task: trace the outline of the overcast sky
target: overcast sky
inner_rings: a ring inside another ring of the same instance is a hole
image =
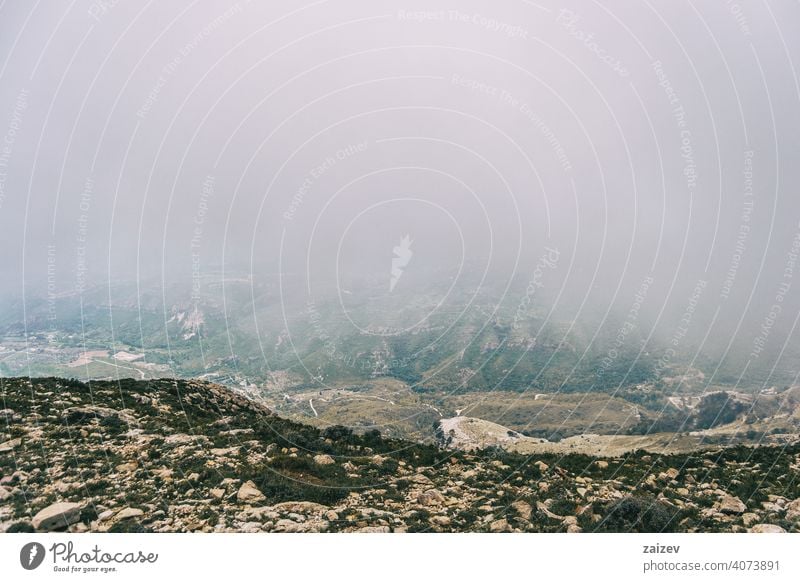
[[[702,301],[692,331],[702,336],[714,322],[716,339],[736,333],[750,346],[763,327],[783,330],[774,348],[787,340],[798,312],[799,271],[794,271],[792,248],[800,229],[799,167],[800,105],[800,6],[794,2],[646,2],[607,6],[587,1],[559,5],[519,0],[403,3],[380,0],[239,2],[7,1],[0,6],[0,294],[6,298],[45,292],[47,277],[60,294],[135,276],[180,284],[199,271],[299,272],[309,287],[353,283],[364,276],[389,278],[393,250],[407,234],[418,274],[490,266],[495,278],[532,278],[539,259],[554,249],[560,257],[546,285],[577,316],[587,304],[595,311],[635,308],[642,284],[650,281],[644,308],[652,319],[669,313],[669,331],[694,300]]]

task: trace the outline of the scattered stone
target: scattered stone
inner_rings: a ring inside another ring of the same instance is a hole
[[[78,521],[80,517],[81,505],[77,503],[67,502],[57,502],[43,509],[36,514],[32,521],[32,525],[36,530],[47,531],[64,528]]]
[[[1,443],[0,444],[0,453],[11,452],[15,448],[21,445],[21,439],[14,439]]]
[[[331,509],[327,506],[313,502],[301,501],[290,501],[277,504],[273,506],[274,510],[288,513],[309,514],[318,514],[320,515]]]
[[[541,502],[537,502],[536,505],[537,510],[543,513],[547,517],[553,519],[562,520],[563,517],[554,513],[550,511],[545,504]]]
[[[758,524],[748,530],[749,533],[786,533],[786,530],[779,526],[772,524]]]
[[[117,521],[121,521],[127,519],[136,518],[140,517],[144,514],[143,510],[136,508],[126,507],[118,512],[113,518]]]
[[[417,497],[417,502],[424,506],[438,505],[444,502],[444,496],[438,491],[434,489],[430,489],[421,493]]]
[[[512,531],[511,527],[506,519],[498,519],[490,523],[489,528],[490,532],[497,533],[503,533]]]
[[[759,518],[757,514],[753,513],[744,513],[742,517],[743,523],[745,527],[749,527],[758,522]]]
[[[673,480],[678,477],[680,473],[678,469],[674,468],[671,468],[666,471],[660,474],[659,478],[663,480]]]
[[[724,514],[741,514],[745,512],[747,508],[745,504],[737,497],[725,494],[715,506],[716,510]]]
[[[335,460],[329,455],[325,454],[318,454],[313,457],[314,463],[318,465],[322,465],[322,466],[335,464]]]
[[[237,493],[237,498],[240,502],[251,504],[260,502],[265,500],[266,498],[262,492],[258,489],[253,481],[248,481],[242,484]]]
[[[180,433],[179,434],[171,435],[164,439],[165,444],[174,446],[192,444],[200,442],[208,442],[208,438],[202,435],[192,435]]]
[[[512,503],[511,506],[517,513],[521,518],[527,521],[530,521],[532,514],[532,509],[531,505],[524,501],[519,500]]]
[[[786,505],[786,519],[792,521],[800,521],[800,497],[791,502]]]

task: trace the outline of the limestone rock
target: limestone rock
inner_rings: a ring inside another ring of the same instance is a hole
[[[532,509],[531,505],[524,501],[519,500],[512,503],[511,506],[519,515],[523,520],[530,521],[532,513]]]
[[[536,505],[537,509],[549,518],[559,520],[563,519],[563,517],[554,513],[550,511],[545,504],[541,502],[537,502]]]
[[[717,511],[724,514],[741,514],[745,512],[747,508],[745,504],[737,497],[736,497],[727,494],[722,496],[716,507]]]
[[[60,502],[51,505],[43,509],[36,514],[32,520],[32,524],[35,529],[43,531],[51,531],[56,529],[63,528],[78,521],[80,517],[81,505],[77,503],[67,502]]]
[[[252,504],[253,503],[257,503],[265,500],[266,498],[260,490],[258,489],[253,481],[248,481],[242,484],[237,493],[237,498],[240,502]]]
[[[749,527],[758,522],[759,518],[757,514],[753,513],[745,513],[742,517],[743,523],[745,527]]]
[[[666,471],[661,473],[659,476],[660,479],[665,480],[671,480],[676,479],[679,475],[679,469],[671,468]]]
[[[507,520],[505,519],[500,519],[493,521],[489,524],[489,528],[490,532],[497,533],[502,533],[511,532],[512,530]]]
[[[325,454],[318,454],[313,457],[314,463],[318,465],[328,465],[335,464],[335,460],[329,455]]]
[[[786,530],[779,526],[772,524],[758,524],[748,530],[749,533],[786,533]]]
[[[128,519],[141,517],[144,513],[142,509],[127,507],[118,512],[115,516],[114,519],[118,521]]]
[[[322,514],[330,509],[328,506],[312,502],[302,501],[289,501],[274,505],[273,508],[275,511],[279,511],[287,513],[308,514]]]
[[[14,439],[1,443],[0,444],[0,453],[10,452],[21,444],[21,439]]]
[[[793,521],[800,521],[800,498],[799,498],[787,504],[786,509],[786,519]]]
[[[434,489],[430,489],[421,493],[417,496],[417,502],[424,506],[428,506],[441,504],[444,500],[444,496],[438,491]]]

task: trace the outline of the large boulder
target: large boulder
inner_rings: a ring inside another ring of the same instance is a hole
[[[67,527],[80,520],[81,505],[77,503],[67,502],[60,502],[51,505],[43,509],[36,514],[32,521],[32,525],[36,530],[45,531],[50,531]]]
[[[747,508],[745,504],[737,497],[729,495],[723,495],[717,504],[716,508],[720,513],[733,515],[734,514],[741,514],[745,512]]]
[[[786,509],[786,519],[793,521],[800,521],[800,498],[799,498],[787,504]]]
[[[318,454],[313,457],[314,463],[318,465],[328,465],[335,464],[335,460],[329,455],[325,454]]]
[[[253,481],[248,481],[242,484],[237,493],[237,499],[241,502],[251,504],[260,502],[265,500],[266,498],[262,492],[258,489]]]
[[[144,513],[142,509],[127,507],[117,513],[114,517],[115,520],[121,520],[141,517]]]

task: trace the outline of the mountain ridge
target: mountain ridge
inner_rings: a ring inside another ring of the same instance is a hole
[[[640,451],[616,457],[597,458],[579,454],[549,454],[523,455],[496,448],[467,452],[383,437],[375,430],[359,434],[339,425],[321,429],[280,418],[262,405],[221,386],[203,382],[176,380],[82,382],[55,378],[1,378],[3,416],[6,421],[0,441],[0,530],[8,532],[49,530],[131,532],[139,531],[344,532],[465,531],[743,531],[761,525],[797,532],[800,518],[800,446],[713,449],[690,455],[658,455]]]

